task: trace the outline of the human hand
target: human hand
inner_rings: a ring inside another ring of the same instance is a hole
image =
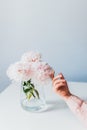
[[[68,87],[67,82],[64,77],[62,73],[59,74],[59,75],[53,78],[53,90],[64,99],[66,99],[71,96],[71,94]]]

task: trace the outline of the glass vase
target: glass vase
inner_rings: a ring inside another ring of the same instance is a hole
[[[21,92],[20,96],[21,106],[26,110],[32,112],[40,112],[45,110],[46,109],[46,105],[45,96],[44,86],[36,85],[35,85],[31,83],[29,84],[31,85],[26,85],[27,82],[23,82],[21,84]],[[28,82],[32,82],[30,80]]]

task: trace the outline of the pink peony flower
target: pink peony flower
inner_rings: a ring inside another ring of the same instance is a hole
[[[44,62],[40,62],[37,68],[37,72],[36,73],[37,77],[36,78],[40,83],[45,84],[50,83],[48,82],[52,80],[52,75],[54,75],[54,71],[48,64]]]
[[[31,51],[26,53],[22,56],[21,61],[24,62],[34,62],[42,60],[41,59],[41,54],[37,52],[35,52]]]
[[[17,63],[10,65],[7,71],[7,74],[10,79],[15,81],[19,81],[26,80],[24,81],[28,80],[34,76],[34,73],[32,67],[30,63],[24,64],[26,63],[17,62]]]
[[[18,70],[18,68],[21,68],[21,63],[20,66],[18,61],[17,63],[13,64],[10,65],[7,71],[7,75],[10,79],[11,80],[19,81],[21,78],[19,75]]]
[[[41,61],[41,55],[38,53],[34,52],[30,51],[32,52],[25,53],[22,57],[21,61],[11,65],[10,66],[7,71],[7,74],[10,79],[16,81],[28,81],[30,79],[36,84],[45,84],[49,83],[54,75],[54,71],[50,65],[48,65],[48,63]]]

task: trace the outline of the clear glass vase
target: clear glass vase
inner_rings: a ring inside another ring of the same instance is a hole
[[[35,85],[31,83],[29,84],[31,85],[26,85],[27,82],[23,82],[21,84],[21,95],[20,93],[21,99],[20,98],[21,102],[21,105],[25,110],[33,112],[40,112],[45,110],[46,109],[46,105],[45,96],[44,86]],[[28,82],[32,82],[30,80]]]

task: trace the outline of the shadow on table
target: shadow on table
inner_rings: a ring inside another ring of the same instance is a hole
[[[67,106],[65,102],[64,101],[60,101],[56,100],[58,101],[47,101],[47,110],[45,111],[52,111],[56,110],[67,109]]]

